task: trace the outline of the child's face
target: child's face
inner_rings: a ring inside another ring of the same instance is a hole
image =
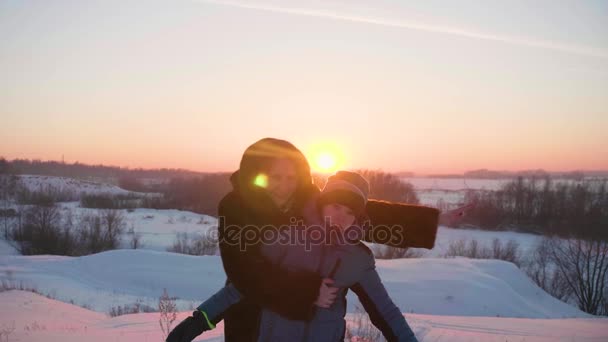
[[[354,224],[355,220],[355,215],[353,211],[348,207],[341,204],[335,203],[330,203],[323,206],[322,209],[322,214],[324,218],[329,218],[331,225],[334,225],[340,227],[340,229],[344,229],[348,228]]]

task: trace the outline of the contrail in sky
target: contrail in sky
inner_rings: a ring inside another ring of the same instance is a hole
[[[391,27],[401,28],[421,31],[444,34],[476,39],[501,42],[516,45],[540,48],[586,56],[604,58],[608,59],[608,49],[576,45],[558,42],[505,35],[499,35],[454,27],[424,24],[399,20],[339,14],[316,9],[296,8],[283,7],[263,4],[245,3],[235,1],[223,0],[198,0],[198,1],[207,3],[257,10],[323,18]]]

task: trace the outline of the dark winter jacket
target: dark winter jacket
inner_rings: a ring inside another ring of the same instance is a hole
[[[294,273],[303,272],[315,272],[323,277],[332,278],[336,287],[340,288],[336,302],[329,309],[314,307],[314,313],[309,321],[290,319],[273,310],[264,308],[259,322],[258,341],[321,341],[334,342],[343,340],[345,333],[346,294],[349,288],[356,293],[375,326],[380,330],[388,341],[416,342],[416,338],[400,311],[391,300],[376,271],[374,257],[368,248],[360,242],[342,239],[324,240],[330,243],[308,243],[304,240],[294,242],[293,236],[299,234],[294,230],[280,232],[287,238],[292,237],[289,244],[278,243],[262,246],[261,253],[275,264]],[[243,297],[232,285],[228,285],[197,308],[203,311],[213,320],[231,306],[239,302]],[[306,223],[327,231],[319,217],[316,206],[313,201],[305,211]],[[303,229],[301,236],[312,236],[312,229]],[[295,287],[292,292],[292,296],[299,296]]]
[[[257,328],[259,324],[261,307],[268,308],[284,317],[296,320],[310,320],[312,304],[318,296],[321,279],[319,274],[306,271],[293,271],[285,270],[262,256],[258,243],[249,244],[243,249],[237,237],[254,226],[260,228],[269,224],[277,226],[288,223],[292,217],[301,217],[302,208],[311,198],[319,193],[318,188],[312,184],[309,165],[302,153],[286,141],[269,138],[265,138],[251,145],[245,152],[241,160],[240,168],[230,177],[234,189],[222,199],[218,206],[220,249],[223,265],[229,281],[245,298],[222,315],[215,317],[214,321],[225,320],[225,341],[230,342],[253,341],[257,340]],[[418,206],[369,200],[366,208],[371,224],[363,240],[401,247],[415,247],[432,248],[435,241],[439,213],[436,209]],[[255,178],[260,169],[278,157],[287,157],[295,162],[298,178],[298,187],[293,204],[287,212],[280,211],[263,190],[253,186]],[[380,240],[376,237],[387,235],[374,233],[386,229],[393,232],[389,241]]]
[[[218,209],[219,223],[218,228],[220,250],[223,264],[228,280],[246,298],[215,320],[225,319],[225,341],[230,342],[255,341],[260,315],[260,307],[269,308],[287,317],[303,320],[310,318],[312,304],[318,296],[321,280],[320,276],[314,272],[292,272],[281,268],[260,254],[260,240],[255,236],[245,241],[244,237],[246,231],[261,235],[265,226],[271,225],[275,227],[290,223],[290,218],[298,216],[304,203],[320,190],[313,185],[309,167],[303,154],[287,141],[267,138],[259,141],[249,147],[245,152],[241,161],[240,169],[231,176],[233,190],[220,201]],[[295,162],[298,179],[298,186],[292,206],[287,212],[278,209],[264,190],[253,185],[257,174],[275,159],[280,157],[289,158]],[[297,291],[298,295],[294,297],[293,292]]]

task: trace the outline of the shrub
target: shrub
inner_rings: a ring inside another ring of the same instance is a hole
[[[9,233],[11,240],[15,241],[18,251],[24,255],[40,254],[71,255],[70,247],[74,238],[70,232],[61,228],[61,215],[58,209],[54,204],[50,206],[33,206],[25,211],[23,223],[13,228],[11,232]]]
[[[375,258],[380,259],[390,259],[413,258],[420,258],[424,255],[423,251],[411,248],[399,248],[390,246],[375,244],[371,248]]]
[[[84,215],[81,217],[78,241],[79,241],[79,246],[76,253],[80,255],[103,252],[101,251],[116,249],[120,245],[121,235],[125,228],[126,224],[123,214],[118,210],[106,209],[94,214]]]
[[[209,231],[202,235],[194,237],[189,236],[188,233],[184,232],[177,233],[176,238],[172,246],[166,249],[167,251],[177,253],[193,255],[216,255],[218,248],[218,241],[213,235],[213,231]]]
[[[111,209],[132,209],[136,208],[142,204],[142,199],[138,196],[133,194],[123,195],[97,194],[86,194],[81,196],[80,201],[80,206],[84,208]]]
[[[551,253],[551,243],[549,238],[543,238],[534,249],[530,252],[528,257],[522,266],[527,275],[541,288],[554,297],[568,303],[571,296],[571,292],[565,279],[556,267],[552,260]]]
[[[112,307],[108,313],[110,317],[115,317],[123,315],[140,313],[144,313],[157,312],[156,308],[150,306],[143,303],[143,300],[139,299],[135,303],[115,306]]]
[[[74,221],[71,211],[66,211],[63,215],[56,206],[33,206],[25,211],[23,222],[10,228],[9,237],[15,244],[20,253],[25,255],[42,254],[65,255],[84,255],[119,248],[121,236],[125,226],[125,218],[119,210],[105,210],[81,216],[77,222]]]
[[[514,240],[509,240],[504,246],[498,238],[492,241],[492,246],[486,246],[480,245],[476,239],[472,239],[467,242],[467,241],[463,239],[451,242],[448,247],[448,250],[444,253],[444,257],[453,257],[460,256],[475,259],[496,259],[511,262],[518,266],[521,264],[521,255],[519,251],[519,244]]]
[[[347,325],[345,333],[345,337],[347,341],[358,342],[375,342],[386,341],[381,332],[374,326],[369,318],[369,316],[358,304],[355,309],[355,312],[352,316],[352,320]]]
[[[173,323],[176,319],[177,313],[177,307],[175,302],[176,298],[174,297],[170,297],[166,289],[164,289],[163,293],[159,299],[158,306],[158,311],[160,312],[159,323],[161,330],[166,338],[170,332]]]

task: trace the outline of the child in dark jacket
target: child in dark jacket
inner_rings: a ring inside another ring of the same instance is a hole
[[[401,312],[390,298],[375,268],[375,261],[372,253],[360,240],[363,232],[361,226],[365,216],[365,206],[369,192],[369,185],[365,179],[355,172],[340,171],[329,178],[327,183],[320,195],[312,201],[302,212],[306,224],[303,230],[291,229],[280,231],[282,243],[265,244],[262,249],[262,254],[270,260],[289,270],[298,271],[314,271],[324,278],[331,278],[334,282],[331,286],[340,288],[336,302],[327,308],[318,306],[311,308],[311,317],[309,321],[291,320],[268,309],[262,309],[258,334],[258,341],[343,341],[345,333],[346,295],[349,288],[356,293],[374,325],[380,330],[388,341],[417,342],[415,335],[405,320]],[[243,298],[236,288],[229,284],[200,305],[190,319],[198,320],[198,324],[181,322],[167,338],[168,342],[181,341],[190,341],[199,334],[214,327],[213,322],[219,321],[224,312]]]

